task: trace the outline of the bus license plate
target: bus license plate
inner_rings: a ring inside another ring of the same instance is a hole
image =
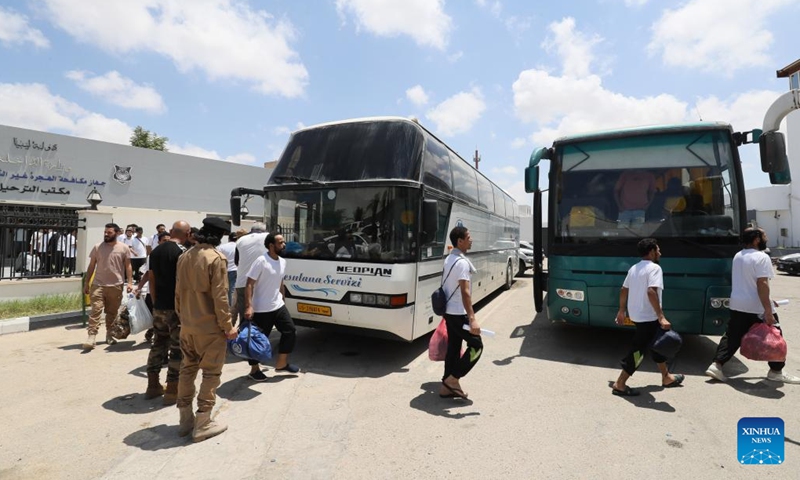
[[[626,316],[623,323],[624,326],[634,326],[635,324],[630,318]]]
[[[298,312],[303,313],[308,313],[317,315],[328,316],[328,317],[332,316],[332,312],[330,307],[311,304],[302,303],[298,303],[297,306]]]

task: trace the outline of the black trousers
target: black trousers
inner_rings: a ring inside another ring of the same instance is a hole
[[[754,324],[763,322],[756,314],[730,310],[731,315],[726,332],[720,340],[714,360],[722,366],[733,357],[740,347],[743,336],[745,335]],[[786,362],[768,362],[769,367],[775,371],[782,371]],[[778,315],[774,314],[776,322],[778,322]],[[780,332],[783,337],[782,329],[776,326]]]
[[[622,369],[629,375],[633,375],[639,367],[647,352],[650,351],[652,360],[656,363],[663,363],[667,361],[667,358],[657,353],[649,350],[650,345],[653,340],[658,329],[661,328],[657,320],[649,322],[643,322],[635,323],[635,331],[631,347],[628,353],[621,361]]]
[[[296,328],[286,305],[272,312],[254,312],[251,322],[258,326],[267,337],[271,333],[273,326],[281,333],[278,350],[278,354],[288,354],[292,352],[294,348],[296,339]],[[248,360],[248,365],[258,365],[260,362],[253,360]]]
[[[444,316],[447,328],[448,338],[447,352],[445,357],[443,381],[451,375],[459,379],[468,374],[481,357],[483,348],[483,344],[480,335],[473,335],[467,330],[463,330],[463,325],[469,324],[467,315],[455,315],[445,314]],[[461,350],[462,348],[462,342],[466,342],[467,346],[462,356]]]
[[[140,280],[142,273],[141,274],[140,269],[146,261],[146,258],[132,258],[131,260],[132,274],[134,281],[138,282]]]

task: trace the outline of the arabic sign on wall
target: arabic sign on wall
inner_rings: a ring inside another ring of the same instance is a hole
[[[102,206],[186,210],[223,213],[228,211],[230,191],[235,187],[262,188],[268,178],[270,172],[262,168],[134,147],[0,125],[0,200],[23,202],[40,202],[80,206],[87,206],[86,198],[94,187],[103,197]],[[248,205],[253,216],[260,215],[264,207],[257,202],[252,202]]]

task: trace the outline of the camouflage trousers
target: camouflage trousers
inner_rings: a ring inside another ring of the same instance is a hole
[[[154,373],[159,374],[162,368],[164,358],[169,355],[167,379],[167,383],[177,383],[179,379],[180,366],[182,358],[182,353],[180,347],[180,322],[175,310],[164,310],[154,309],[153,314],[153,320],[154,338],[148,358],[147,367],[147,373]]]

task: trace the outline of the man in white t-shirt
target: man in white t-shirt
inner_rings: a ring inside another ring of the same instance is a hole
[[[647,351],[659,328],[669,330],[672,326],[665,316],[661,306],[664,286],[662,268],[658,265],[661,255],[660,249],[655,239],[645,237],[636,246],[641,257],[641,261],[631,267],[628,272],[620,292],[619,301],[619,310],[615,320],[618,325],[625,325],[626,311],[629,317],[634,323],[636,329],[631,348],[625,358],[621,361],[622,370],[617,380],[612,386],[612,394],[620,396],[635,396],[641,393],[625,385],[627,381],[639,367]],[[685,376],[681,374],[671,374],[666,364],[667,358],[651,350],[651,357],[657,365],[662,376],[662,386],[666,388],[676,387],[682,384]]]
[[[294,349],[296,337],[296,329],[290,314],[284,302],[285,288],[283,281],[286,271],[286,260],[278,255],[285,249],[286,243],[281,234],[268,234],[265,239],[264,245],[267,250],[267,254],[258,257],[248,272],[246,285],[244,318],[258,326],[268,337],[274,325],[281,334],[275,370],[293,373],[299,372],[299,367],[288,362],[288,356]],[[256,381],[265,381],[267,378],[261,370],[257,360],[248,360],[251,370],[248,377]]]
[[[237,240],[234,256],[234,262],[238,269],[243,275],[238,275],[235,284],[236,296],[235,305],[236,313],[233,318],[243,319],[245,307],[245,289],[247,282],[247,274],[254,263],[257,259],[267,253],[264,243],[267,235],[266,230],[266,224],[259,222],[253,224],[249,234],[243,236]]]
[[[216,247],[216,250],[223,254],[227,260],[227,271],[229,288],[228,291],[228,301],[230,306],[234,306],[233,302],[238,269],[238,267],[235,262],[235,256],[237,235],[235,232],[231,232],[228,236],[228,242],[222,243]],[[232,320],[232,324],[236,325],[235,312],[231,307]]]
[[[469,230],[462,226],[455,226],[448,235],[454,248],[445,260],[443,271],[443,289],[448,299],[444,315],[448,336],[448,344],[444,364],[444,372],[440,389],[440,396],[444,398],[468,398],[459,381],[471,370],[480,358],[484,346],[480,336],[480,326],[475,317],[471,299],[471,275],[477,271],[466,255],[467,251],[472,248],[472,240]],[[466,342],[467,346],[462,355],[462,342]],[[469,330],[464,330],[464,325],[469,325]]]
[[[774,275],[770,257],[764,251],[767,247],[768,235],[761,228],[746,228],[742,234],[743,249],[735,255],[732,264],[732,283],[731,296],[729,301],[730,317],[726,332],[721,339],[713,362],[704,373],[721,382],[728,381],[722,370],[723,365],[734,356],[741,345],[742,338],[754,324],[762,322],[776,327],[782,334],[775,311],[775,304],[770,298],[770,290],[769,281]],[[783,373],[785,362],[768,362],[770,369],[767,375],[768,380],[785,383],[800,384],[800,377]]]

